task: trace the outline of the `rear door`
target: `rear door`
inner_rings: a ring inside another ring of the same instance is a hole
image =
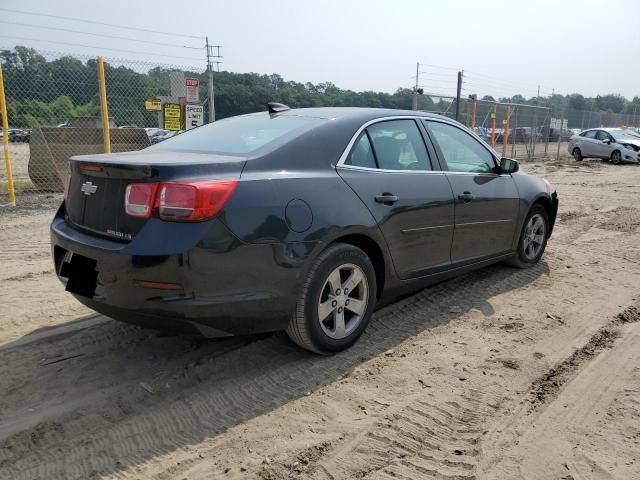
[[[441,164],[446,170],[446,176],[450,183],[453,191],[455,204],[455,225],[451,253],[452,263],[467,263],[502,254],[511,250],[516,231],[519,212],[519,196],[515,183],[510,175],[498,173],[496,159],[491,151],[469,133],[456,125],[440,121],[430,120],[425,122],[436,147]]]
[[[377,122],[370,125],[359,134],[346,158],[339,163],[337,170],[339,174],[367,206],[375,218],[387,243],[397,274],[403,279],[416,277],[447,268],[450,264],[450,251],[453,233],[454,210],[452,190],[442,171],[437,170],[434,152],[430,144],[425,144],[421,129],[414,118],[405,118]]]

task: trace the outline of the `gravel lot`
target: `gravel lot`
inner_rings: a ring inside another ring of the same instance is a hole
[[[437,285],[377,312],[362,340],[349,351],[325,359],[295,348],[282,334],[216,340],[165,336],[92,314],[63,291],[51,268],[47,228],[56,206],[54,197],[12,211],[0,209],[0,392],[0,479],[156,478],[161,479],[259,478],[368,479],[640,479],[640,166],[616,166],[594,161],[523,164],[525,170],[546,176],[559,190],[561,205],[557,226],[542,263],[526,272],[498,265]]]

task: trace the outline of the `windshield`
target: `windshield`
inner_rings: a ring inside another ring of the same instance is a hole
[[[273,116],[263,113],[228,118],[182,133],[150,147],[148,149],[198,152],[237,155],[246,155],[274,143],[281,143],[301,134],[324,120],[317,118],[287,115],[283,116]]]
[[[615,140],[638,140],[640,137],[640,135],[635,133],[631,131],[621,130],[612,130],[607,133],[609,133],[613,136]]]

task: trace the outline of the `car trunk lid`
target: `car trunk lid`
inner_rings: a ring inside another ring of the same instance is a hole
[[[159,152],[151,152],[141,151],[107,155],[90,155],[71,157],[70,162],[71,176],[66,204],[66,220],[75,227],[94,234],[124,241],[131,241],[148,220],[129,216],[125,210],[125,190],[130,183],[162,182],[188,180],[226,180],[239,179],[245,162],[243,158],[230,156],[167,151]]]

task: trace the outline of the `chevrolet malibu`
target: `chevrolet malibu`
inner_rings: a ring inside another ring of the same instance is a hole
[[[526,269],[539,261],[554,227],[559,198],[546,180],[520,173],[517,161],[501,158],[480,138],[460,124],[440,116],[411,111],[345,108],[290,109],[281,104],[269,104],[269,111],[230,118],[197,128],[137,152],[71,157],[64,201],[50,226],[55,272],[71,294],[88,307],[115,319],[145,326],[211,337],[284,330],[297,345],[325,355],[349,347],[361,336],[375,308],[449,277],[501,261]]]

